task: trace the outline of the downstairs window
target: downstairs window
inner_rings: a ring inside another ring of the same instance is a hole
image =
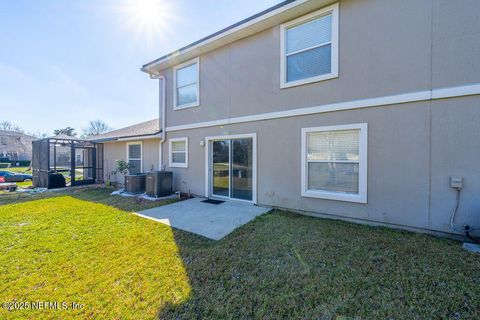
[[[367,124],[354,124],[350,125],[331,126],[302,129],[302,196],[354,202],[366,203],[367,195]]]
[[[172,167],[188,168],[188,137],[182,138],[174,138],[169,140],[169,166]]]
[[[142,143],[140,142],[134,142],[130,143],[127,143],[127,162],[132,166],[129,170],[130,175],[131,174],[136,174],[142,172]]]

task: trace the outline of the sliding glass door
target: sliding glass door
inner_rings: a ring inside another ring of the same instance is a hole
[[[252,184],[253,170],[253,142],[251,138],[247,138],[245,139],[237,139],[231,140],[232,149],[231,156],[231,198],[246,200],[252,201],[252,190],[253,182]]]
[[[212,193],[215,196],[230,197],[230,140],[221,140],[219,141],[213,141],[212,144],[212,172],[213,176],[212,178],[213,182],[212,184],[213,188]]]
[[[211,158],[211,184],[212,188],[211,192],[212,196],[226,197],[236,199],[252,201],[253,189],[253,138],[241,138],[239,139],[229,139],[212,141],[211,146],[212,157]]]

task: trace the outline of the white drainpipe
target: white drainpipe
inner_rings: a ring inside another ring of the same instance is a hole
[[[150,79],[159,79],[159,95],[162,94],[162,99],[159,98],[159,108],[161,109],[159,113],[160,117],[161,138],[159,144],[159,170],[164,170],[163,159],[163,144],[165,141],[166,135],[165,131],[166,123],[166,80],[165,76],[157,74],[150,74]]]

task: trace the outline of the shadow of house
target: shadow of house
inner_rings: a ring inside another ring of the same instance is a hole
[[[169,291],[168,302],[159,300],[155,308],[158,319],[259,319],[430,318],[433,313],[438,318],[478,318],[480,289],[478,276],[480,268],[478,257],[463,250],[456,241],[380,227],[353,224],[348,222],[313,218],[277,210],[241,227],[220,241],[211,240],[162,225],[160,229],[171,231],[173,236],[152,250],[135,257],[136,260],[124,259],[118,263],[132,264],[153,258],[165,252],[165,246],[174,245],[176,249],[166,261],[157,261],[149,265],[150,271],[155,272],[156,268],[169,267],[169,261],[175,261],[179,268],[168,272],[153,280],[152,285],[160,284],[161,290]],[[64,194],[82,200],[108,205],[129,212],[142,210],[160,203],[138,203],[135,199],[110,195],[111,189],[90,188],[66,189]],[[156,241],[165,241],[154,232],[147,237],[134,238],[124,243],[120,235],[112,243],[112,248],[144,245]],[[182,291],[175,282],[179,274],[181,269],[182,281],[187,281],[190,289]],[[150,224],[143,219],[133,219],[145,226]],[[149,271],[135,270],[133,276]],[[48,193],[23,199],[37,199]]]
[[[176,243],[186,269],[192,290],[189,298],[182,303],[166,305],[159,309],[158,319],[278,319],[317,318],[321,314],[326,315],[334,313],[326,309],[321,311],[309,302],[318,301],[325,290],[320,291],[321,287],[326,285],[314,271],[316,267],[305,262],[303,256],[306,252],[296,247],[298,241],[315,228],[315,223],[302,232],[295,234],[292,230],[298,220],[312,219],[293,214],[276,211],[264,215],[241,227],[220,241],[215,241],[172,228]],[[272,243],[273,238],[277,238],[277,243]]]
[[[0,158],[7,158],[12,161],[19,160],[31,160],[32,156],[32,141],[36,140],[36,138],[32,136],[22,133],[11,131],[0,130]]]
[[[179,295],[175,302],[170,302],[159,307],[157,319],[326,319],[348,317],[368,318],[409,317],[425,317],[433,312],[445,316],[457,310],[467,317],[478,310],[476,300],[461,301],[468,290],[473,296],[479,292],[475,283],[470,281],[478,271],[478,262],[475,256],[459,249],[456,241],[380,227],[353,224],[348,222],[320,219],[277,210],[261,216],[219,241],[215,241],[173,228],[171,228],[180,259],[186,272],[191,290],[188,296]],[[85,192],[71,191],[71,196],[83,200],[101,203],[131,212],[159,205],[158,203],[140,203],[131,198],[115,197],[104,198],[109,191],[101,188]],[[451,291],[451,295],[444,295],[444,286],[431,284],[444,281]],[[410,306],[415,304],[432,307],[411,310]],[[467,288],[453,285],[457,283],[469,283]]]
[[[171,228],[192,289],[189,297],[181,302],[164,305],[158,311],[157,319],[318,319],[351,318],[426,317],[431,312],[444,315],[453,314],[455,309],[464,316],[475,314],[477,303],[469,299],[464,306],[460,298],[470,290],[477,291],[473,282],[466,291],[459,286],[452,289],[457,301],[445,294],[443,287],[432,285],[438,281],[447,281],[449,289],[453,282],[441,279],[454,279],[459,272],[463,283],[478,271],[473,265],[476,257],[459,249],[456,241],[380,227],[357,225],[346,222],[312,218],[278,210],[262,216],[243,226],[220,241],[214,241]],[[435,262],[440,252],[454,258]],[[426,306],[419,309],[410,309],[415,304]],[[463,271],[470,275],[464,278]]]

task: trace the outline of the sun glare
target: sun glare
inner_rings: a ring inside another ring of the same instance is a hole
[[[159,17],[164,13],[161,5],[160,1],[152,0],[137,0],[131,2],[130,8],[133,18],[138,21],[147,24],[154,24]]]
[[[138,37],[140,38],[147,37],[148,41],[158,41],[166,38],[166,36],[172,32],[171,26],[173,21],[179,19],[175,14],[175,9],[171,0],[124,0],[123,5],[121,5],[120,9],[124,14],[127,27],[135,30]]]

